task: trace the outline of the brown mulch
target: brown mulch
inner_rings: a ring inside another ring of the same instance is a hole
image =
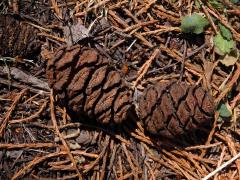
[[[212,38],[218,30],[213,20],[207,30],[199,35],[182,33],[180,27],[182,17],[196,11],[208,17],[214,17],[230,30],[238,49],[240,40],[239,24],[240,20],[239,3],[234,5],[229,1],[223,2],[226,9],[215,9],[208,2],[199,8],[194,1],[178,0],[143,1],[129,0],[103,0],[83,1],[39,0],[34,1],[26,0],[0,1],[0,14],[14,13],[18,20],[25,22],[16,27],[11,27],[11,20],[0,18],[8,30],[3,32],[9,33],[9,37],[21,30],[24,38],[13,38],[10,44],[2,38],[0,29],[0,46],[0,117],[0,179],[117,179],[202,179],[232,158],[239,156],[240,148],[239,140],[240,136],[239,126],[240,112],[240,63],[227,67],[220,63],[211,42]],[[219,118],[219,112],[215,111],[214,124],[210,132],[201,132],[190,136],[168,139],[161,137],[152,136],[144,130],[141,123],[132,115],[127,122],[121,125],[112,127],[91,123],[83,117],[71,118],[64,108],[59,107],[48,86],[46,76],[46,58],[61,45],[76,43],[97,49],[110,60],[112,65],[122,73],[127,81],[137,90],[142,91],[150,82],[164,80],[179,79],[191,85],[200,85],[211,92],[214,98],[216,106],[220,103],[227,103],[233,115],[229,118],[223,119]],[[211,179],[240,179],[240,160],[237,159],[215,174]],[[31,34],[33,26],[35,30]],[[31,42],[32,46],[25,42]]]

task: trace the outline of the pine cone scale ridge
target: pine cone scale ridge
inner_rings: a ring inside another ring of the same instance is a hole
[[[49,85],[54,89],[54,94],[59,96],[60,105],[65,106],[71,111],[77,114],[85,114],[91,118],[95,118],[102,123],[120,123],[127,118],[129,107],[131,106],[132,98],[131,91],[121,76],[119,72],[109,65],[109,61],[95,50],[91,48],[81,47],[77,45],[69,48],[65,47],[60,48],[53,54],[53,58],[49,60],[47,68],[47,76],[49,80]],[[126,96],[123,104],[122,101],[121,96],[119,96],[120,92]]]

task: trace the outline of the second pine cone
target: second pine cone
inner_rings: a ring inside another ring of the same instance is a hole
[[[176,81],[171,81],[167,82],[163,82],[157,83],[146,88],[139,100],[139,107],[138,112],[140,119],[143,123],[146,130],[152,134],[159,135],[170,138],[174,137],[178,135],[186,134],[204,125],[211,125],[212,123],[214,111],[214,104],[213,99],[209,93],[205,91],[202,87],[194,86],[190,86],[183,82],[179,83]]]
[[[132,103],[131,92],[118,71],[109,65],[108,59],[101,55],[94,49],[77,45],[70,47],[66,47],[66,46],[59,48],[48,62],[47,69],[47,76],[50,86],[53,90],[55,95],[58,95],[59,102],[69,110],[76,114],[84,114],[95,119],[102,124],[120,123],[127,118],[128,110]]]
[[[7,14],[5,15],[0,15],[0,56],[9,56],[11,57],[20,56],[24,58],[29,58],[31,59],[39,54],[41,47],[42,43],[39,40],[37,34],[39,30],[30,25],[26,22],[16,15]]]

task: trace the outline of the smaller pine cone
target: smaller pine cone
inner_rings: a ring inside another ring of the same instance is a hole
[[[26,58],[31,58],[40,52],[41,43],[38,41],[37,34],[39,32],[37,29],[23,21],[18,17],[13,15],[8,14],[6,15],[1,15],[0,18],[0,56],[8,56],[13,57],[20,56]]]
[[[109,65],[108,59],[101,55],[94,49],[86,47],[81,47],[78,45],[70,47],[65,46],[58,49],[53,55],[48,62],[47,69],[47,76],[50,86],[58,97],[60,105],[65,106],[69,110],[75,114],[84,114],[95,119],[99,122],[105,124],[120,123],[126,119],[132,100],[131,92],[118,71]]]
[[[159,135],[170,138],[176,137],[178,135],[186,134],[204,125],[211,125],[212,123],[214,111],[214,104],[213,99],[202,87],[194,86],[190,86],[183,82],[179,83],[175,81],[169,81],[155,84],[150,86],[146,88],[139,100],[139,108],[138,110],[139,116],[144,125],[146,130],[152,134]]]

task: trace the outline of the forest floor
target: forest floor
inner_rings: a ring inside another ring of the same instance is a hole
[[[240,179],[240,141],[239,121],[240,117],[240,4],[239,0],[210,0],[206,2],[199,0],[192,1],[188,0],[86,0],[79,1],[72,0],[2,0],[0,4],[0,123],[0,179],[203,179]],[[138,81],[140,89],[153,81],[169,80],[175,78],[192,85],[201,85],[213,95],[216,108],[212,130],[203,137],[188,137],[171,140],[163,137],[153,138],[145,132],[140,122],[134,127],[127,123],[115,129],[71,120],[65,109],[55,104],[45,74],[48,54],[64,44],[79,43],[98,49],[110,59],[113,66],[121,72],[129,83]],[[16,20],[27,24],[26,29],[22,23],[18,26],[8,21],[4,22],[2,17],[9,13],[15,16]],[[17,38],[16,32],[24,34],[28,38]],[[28,49],[30,43],[34,45]]]

